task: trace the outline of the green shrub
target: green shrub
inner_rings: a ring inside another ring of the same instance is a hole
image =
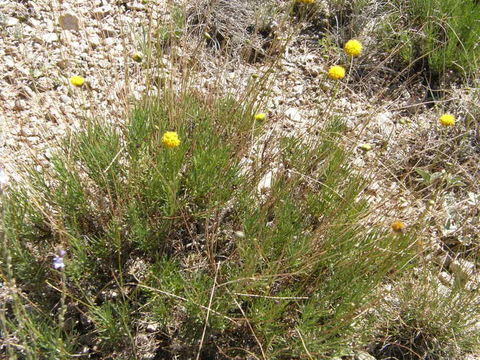
[[[478,45],[478,39],[480,35],[480,4],[473,0],[460,1],[452,0],[417,0],[405,2],[396,1],[397,11],[389,17],[389,21],[393,21],[394,25],[390,28],[391,34],[386,37],[394,40],[394,46],[400,45],[399,54],[408,65],[418,61],[425,64],[427,72],[435,78],[442,78],[447,72],[454,71],[466,79],[477,71],[480,52]]]
[[[59,343],[72,354],[95,342],[98,355],[134,351],[139,322],[155,321],[170,342],[177,344],[171,354],[190,357],[198,351],[202,337],[202,354],[214,353],[217,345],[230,356],[255,353],[272,359],[299,356],[307,350],[318,357],[333,355],[343,350],[356,335],[352,325],[376,296],[376,287],[410,261],[409,236],[394,236],[360,224],[367,211],[366,203],[358,197],[365,184],[347,165],[348,156],[338,144],[343,125],[336,119],[326,126],[317,142],[306,144],[299,138],[283,138],[279,143],[279,169],[274,175],[270,189],[259,192],[256,186],[266,170],[262,167],[245,168],[241,161],[259,129],[250,113],[232,99],[205,102],[198,96],[189,95],[176,100],[174,108],[166,107],[162,99],[147,99],[137,107],[124,127],[93,120],[87,123],[84,130],[69,137],[53,159],[52,166],[41,172],[31,171],[25,185],[12,186],[5,198],[6,252],[3,263],[10,262],[17,285],[28,293],[14,299],[16,311],[7,311],[6,333],[26,335],[17,339],[31,359],[38,352],[52,357]],[[166,130],[177,130],[182,143],[176,148],[164,148],[161,138]],[[60,248],[67,250],[65,271],[51,269],[52,256]],[[143,273],[132,272],[131,268],[140,259],[146,265]],[[30,334],[48,328],[40,340]],[[3,270],[4,278],[10,278],[8,267]],[[26,311],[33,304],[35,316]],[[303,336],[291,338],[292,331]]]
[[[466,352],[477,352],[479,348],[478,319],[478,306],[472,291],[461,286],[446,286],[438,279],[438,270],[432,266],[428,266],[417,272],[416,276],[406,278],[396,284],[377,308],[379,317],[374,321],[378,331],[376,338],[377,345],[372,352],[379,360],[395,358],[400,359],[464,359]]]
[[[274,71],[272,66],[237,98],[205,96],[185,88],[174,94],[172,80],[154,96],[137,103],[125,123],[113,124],[95,118],[85,122],[83,129],[62,140],[48,166],[27,169],[21,182],[11,183],[2,197],[2,220],[0,270],[0,320],[3,351],[11,359],[66,359],[75,358],[124,359],[141,358],[139,343],[151,348],[150,358],[180,358],[219,359],[236,358],[291,359],[343,357],[378,340],[378,325],[372,322],[371,312],[383,299],[385,284],[410,277],[420,255],[413,230],[398,234],[373,224],[364,194],[366,182],[350,165],[350,154],[342,148],[344,125],[341,119],[323,114],[324,125],[313,138],[299,135],[264,141],[262,125],[252,115],[268,92],[268,75]],[[403,311],[399,322],[387,311],[379,316],[379,323],[387,319],[383,333],[395,339],[405,323],[420,327],[426,336],[422,346],[434,355],[441,354],[436,343],[451,345],[441,324],[441,307],[452,309],[461,304],[456,296],[439,300],[430,286],[418,292],[418,304],[410,301],[411,286],[401,296]],[[163,49],[184,35],[185,14],[177,8],[172,29],[166,27],[158,41]],[[180,146],[167,149],[161,140],[166,131],[178,132]],[[468,330],[468,322],[462,323],[463,311],[451,317],[456,329]],[[422,311],[428,307],[431,300],[436,322],[431,325]],[[65,267],[55,270],[52,266],[53,256],[64,256]],[[466,350],[473,349],[477,339],[471,337],[457,345]],[[261,189],[259,185],[270,174],[272,182]],[[265,146],[260,157],[256,152],[258,142]],[[154,55],[148,52],[149,63]]]

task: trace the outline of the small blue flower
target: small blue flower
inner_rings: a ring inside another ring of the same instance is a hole
[[[58,270],[60,270],[64,268],[65,266],[64,261],[64,257],[66,254],[67,253],[63,250],[60,250],[57,257],[56,255],[53,260],[53,267]]]

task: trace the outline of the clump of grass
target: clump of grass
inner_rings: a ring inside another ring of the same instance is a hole
[[[384,284],[411,275],[417,259],[416,234],[407,229],[394,233],[387,228],[365,227],[364,220],[368,213],[367,201],[363,198],[366,182],[349,165],[350,154],[340,146],[344,125],[341,119],[329,114],[316,138],[282,137],[267,151],[268,162],[277,164],[271,183],[260,191],[258,184],[271,169],[258,160],[250,166],[245,160],[262,133],[264,121],[254,115],[263,89],[256,89],[254,84],[238,97],[202,95],[186,86],[175,92],[173,73],[170,83],[156,89],[158,94],[137,103],[126,122],[117,125],[90,118],[82,130],[61,140],[49,166],[28,169],[22,182],[12,183],[4,196],[3,228],[1,264],[2,295],[8,300],[0,310],[1,329],[7,355],[13,358],[44,358],[69,359],[73,357],[120,358],[141,358],[137,344],[147,337],[156,358],[220,359],[253,357],[265,359],[327,358],[346,355],[371,343],[378,329],[392,340],[403,325],[391,322],[382,328],[372,323],[370,311],[382,301]],[[399,341],[417,351],[442,357],[451,348],[444,328],[423,323],[420,315],[427,305],[411,303],[408,290],[402,296],[407,314],[402,318],[423,330],[421,343]],[[159,54],[184,36],[187,20],[181,8],[164,36],[159,36]],[[437,298],[427,286],[424,299],[429,299],[439,319],[440,306],[458,306],[457,297]],[[221,34],[232,13],[216,18],[215,33]],[[450,323],[465,332],[469,324],[456,315]],[[463,343],[455,343],[464,350],[473,349],[474,337]],[[60,252],[66,267],[52,267]],[[226,33],[226,48],[235,36]],[[219,8],[236,5],[220,0]],[[388,319],[388,310],[378,320]],[[147,336],[145,323],[152,325]],[[241,15],[250,16],[247,8]]]
[[[278,5],[270,1],[244,0],[233,2],[220,0],[218,1],[201,1],[190,6],[186,9],[188,27],[190,32],[205,38],[207,46],[221,52],[226,56],[236,55],[250,62],[256,62],[261,61],[276,51],[275,47],[281,44],[276,41],[273,26],[278,16]]]
[[[477,40],[480,33],[480,26],[477,21],[480,16],[480,5],[475,1],[471,0],[462,2],[451,0],[422,0],[406,2],[400,1],[394,2],[395,10],[389,14],[389,20],[396,25],[389,26],[385,37],[407,66],[414,65],[414,69],[422,68],[433,85],[438,86],[439,82],[452,77],[448,74],[453,72],[468,80],[476,71],[478,67],[479,50],[477,44]],[[392,26],[397,30],[391,33]]]
[[[359,224],[367,205],[358,197],[365,184],[347,165],[348,156],[337,143],[344,125],[336,119],[326,127],[316,143],[304,143],[302,139],[286,138],[281,141],[278,161],[282,164],[270,189],[259,195],[256,185],[265,171],[262,167],[240,168],[241,159],[260,129],[252,113],[231,98],[207,102],[192,94],[177,98],[175,108],[169,108],[161,98],[150,98],[139,104],[125,125],[120,127],[94,120],[88,122],[84,130],[66,139],[49,167],[39,172],[32,170],[24,183],[10,188],[5,200],[6,257],[11,258],[12,275],[4,268],[1,274],[8,282],[15,281],[22,296],[16,297],[6,315],[5,332],[16,335],[21,347],[9,345],[11,350],[31,358],[39,353],[63,358],[86,351],[101,357],[134,351],[139,321],[155,321],[171,346],[170,355],[206,358],[211,352],[242,356],[251,353],[268,358],[301,356],[307,352],[316,356],[333,355],[346,346],[355,334],[351,326],[375,298],[375,290],[387,276],[392,276],[410,260],[410,236],[396,236],[377,229],[365,229]],[[60,247],[66,250],[65,269],[53,270],[51,255]],[[177,131],[180,145],[169,149],[162,144],[163,133]],[[146,262],[146,274],[131,273],[129,263],[139,258]]]
[[[457,129],[447,132],[437,126],[425,129],[420,129],[415,137],[400,141],[398,145],[399,153],[391,157],[392,167],[399,178],[403,179],[408,186],[427,197],[441,188],[443,191],[455,188],[459,192],[464,192],[476,184],[472,181],[478,170],[477,165],[471,161],[471,156],[475,155],[475,151],[471,144],[471,139],[464,129]]]
[[[394,145],[386,162],[392,170],[395,178],[401,180],[417,199],[423,199],[429,208],[430,225],[437,227],[438,242],[449,255],[462,256],[473,253],[478,253],[478,235],[477,222],[471,213],[478,203],[476,194],[479,186],[475,180],[479,171],[478,162],[474,160],[478,155],[475,145],[474,134],[468,127],[463,118],[452,127],[444,127],[432,115],[431,124],[424,127],[414,125],[415,129],[411,136],[400,140]]]
[[[421,270],[413,278],[401,280],[393,287],[385,302],[377,308],[381,317],[375,320],[381,340],[372,350],[373,355],[380,360],[393,358],[398,359],[464,359],[466,353],[478,351],[479,337],[477,328],[478,314],[475,298],[471,292],[462,287],[455,287],[451,288],[444,285],[438,279],[438,271],[430,266]]]

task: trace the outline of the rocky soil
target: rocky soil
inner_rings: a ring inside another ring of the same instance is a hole
[[[46,160],[50,157],[49,141],[56,139],[71,129],[80,128],[86,118],[93,115],[111,121],[121,121],[130,99],[140,97],[145,87],[143,75],[138,64],[129,57],[145,45],[145,28],[150,21],[161,21],[165,7],[157,3],[154,11],[141,2],[131,1],[70,1],[0,1],[0,98],[1,150],[2,166],[15,176],[18,166],[30,157],[32,150]],[[72,87],[69,83],[69,78],[76,75],[86,78],[86,84],[82,89]]]

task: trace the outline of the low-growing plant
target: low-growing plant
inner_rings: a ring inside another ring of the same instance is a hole
[[[372,349],[372,353],[380,360],[393,358],[400,359],[459,359],[464,358],[466,352],[473,352],[478,351],[479,337],[477,328],[478,314],[478,306],[472,292],[462,286],[451,286],[445,285],[439,280],[438,271],[429,265],[414,276],[399,282],[393,287],[377,310],[379,315],[375,322],[378,329],[377,339],[382,339]]]
[[[400,0],[393,3],[394,11],[390,12],[386,22],[392,23],[384,29],[386,46],[399,54],[405,65],[415,69],[422,68],[433,85],[438,86],[439,81],[452,78],[447,74],[453,72],[468,80],[477,71],[480,52],[477,44],[480,33],[480,25],[478,21],[480,14],[480,5],[474,0],[463,1],[447,0],[419,0],[407,2]]]
[[[475,348],[479,342],[470,332],[472,304],[460,289],[451,290],[458,296],[437,297],[438,291],[427,282],[401,288],[400,304],[401,316],[391,316],[391,308],[381,308],[372,316],[386,294],[385,285],[403,279],[416,279],[414,269],[425,255],[415,232],[423,223],[391,227],[372,225],[365,193],[367,183],[350,163],[351,154],[342,147],[345,124],[329,107],[318,117],[323,123],[314,136],[284,135],[265,141],[263,126],[269,118],[261,106],[268,91],[268,75],[275,70],[273,64],[259,79],[252,77],[247,87],[234,97],[226,91],[203,94],[192,79],[198,64],[197,54],[181,56],[176,46],[190,25],[184,8],[176,8],[171,22],[153,38],[145,39],[145,68],[151,68],[168,50],[185,78],[177,79],[173,71],[160,70],[163,82],[147,78],[149,96],[136,103],[125,121],[115,124],[96,118],[87,120],[81,130],[60,139],[48,166],[33,158],[34,166],[27,167],[20,181],[11,181],[2,196],[2,251],[0,259],[0,318],[2,344],[0,354],[12,359],[64,359],[77,358],[122,359],[164,358],[207,359],[253,358],[258,359],[326,359],[350,356],[354,351],[381,342],[382,337],[435,360],[447,354],[458,355]],[[202,31],[197,50],[226,34],[224,48],[228,54],[236,33],[227,30],[232,13],[209,22],[200,16],[192,25],[212,26]],[[242,14],[239,43],[249,45],[246,35],[257,36],[260,28],[244,29],[253,21],[263,23],[273,11],[268,7],[259,19],[251,8],[236,8],[232,2],[220,1],[217,10],[227,9]],[[441,179],[434,175],[437,168],[425,166],[415,172],[427,185]],[[442,309],[457,309],[461,310],[448,318],[448,328],[441,325]],[[447,336],[452,329],[468,336],[465,341],[450,341]],[[331,5],[351,13],[350,4],[342,0]],[[411,329],[421,329],[421,342],[412,342]],[[140,354],[141,343],[148,342],[149,356]],[[264,148],[260,157],[257,153],[259,142]]]
[[[155,321],[174,347],[169,350],[171,354],[190,357],[197,353],[203,358],[213,353],[228,356],[252,354],[270,359],[302,356],[306,351],[319,357],[337,354],[355,335],[352,325],[375,299],[375,290],[384,280],[406,266],[412,255],[409,235],[396,236],[377,229],[366,229],[359,223],[367,208],[359,196],[365,184],[347,165],[348,156],[338,144],[343,125],[338,119],[330,122],[316,143],[304,143],[301,138],[285,138],[278,144],[280,169],[274,176],[271,187],[259,192],[257,184],[266,171],[263,167],[240,165],[259,126],[253,115],[232,99],[205,102],[196,94],[177,99],[175,109],[165,107],[161,99],[149,98],[138,106],[125,126],[117,126],[96,120],[88,121],[84,130],[70,135],[53,158],[52,167],[30,172],[24,183],[12,185],[5,198],[6,256],[13,272],[3,266],[2,275],[6,284],[16,283],[20,293],[6,310],[5,332],[17,335],[18,347],[10,343],[9,348],[30,358],[40,353],[48,357],[63,349],[59,358],[85,351],[99,355],[134,353],[139,321]],[[52,254],[65,249],[65,268],[52,269]],[[180,141],[165,146],[164,133],[175,130]],[[141,259],[146,265],[144,272],[131,271],[135,259]]]

